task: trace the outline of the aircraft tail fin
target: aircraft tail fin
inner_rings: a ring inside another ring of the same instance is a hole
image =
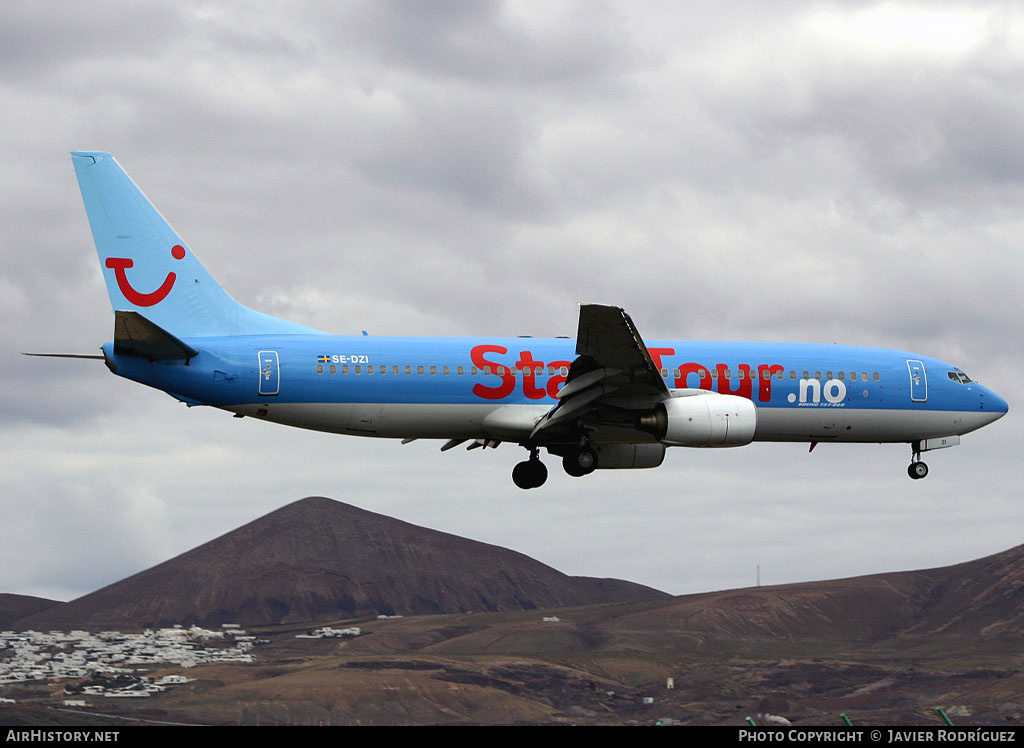
[[[71,154],[113,310],[144,313],[144,319],[173,337],[199,337],[265,334],[316,334],[320,331],[255,311],[239,303],[226,293],[110,154],[96,151],[78,151]]]

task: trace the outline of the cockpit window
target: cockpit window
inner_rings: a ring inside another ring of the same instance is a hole
[[[970,377],[963,372],[957,370],[955,371],[948,371],[947,376],[953,381],[963,384],[967,384],[973,381]]]

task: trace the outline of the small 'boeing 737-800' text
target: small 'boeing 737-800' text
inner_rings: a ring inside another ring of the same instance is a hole
[[[836,345],[658,340],[645,343],[628,315],[620,307],[581,304],[577,339],[336,336],[251,310],[229,297],[108,152],[73,152],[72,158],[114,312],[113,341],[102,345],[102,358],[113,373],[164,391],[187,404],[215,406],[242,416],[333,433],[403,439],[444,439],[443,451],[468,442],[468,449],[516,442],[530,454],[512,470],[513,481],[521,488],[539,487],[548,478],[540,450],[559,456],[568,475],[581,477],[598,469],[652,468],[662,464],[667,447],[737,447],[756,441],[909,443],[912,453],[908,474],[918,480],[928,474],[921,453],[958,444],[960,436],[996,421],[1009,410],[1006,401],[947,362],[906,351]]]

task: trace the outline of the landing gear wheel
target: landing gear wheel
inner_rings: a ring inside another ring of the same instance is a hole
[[[565,472],[572,477],[581,477],[587,474],[587,471],[580,467],[576,459],[575,453],[566,454],[562,459],[562,465]]]
[[[539,487],[545,483],[548,475],[547,467],[537,459],[531,459],[517,464],[512,472],[512,478],[515,485],[522,489],[529,489]]]
[[[575,477],[580,477],[588,474],[594,471],[597,466],[597,456],[595,451],[589,447],[582,447],[569,453],[563,457],[563,468],[568,475]]]
[[[908,468],[908,474],[911,478],[916,480],[921,479],[927,476],[929,471],[928,466],[923,462],[917,461],[911,463]]]

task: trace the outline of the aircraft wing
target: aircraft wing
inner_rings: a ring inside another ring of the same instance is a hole
[[[565,384],[560,392],[558,404],[538,421],[531,435],[531,440],[558,426],[567,427],[585,417],[604,410],[628,411],[646,409],[671,395],[651,355],[628,314],[619,307],[583,303],[580,308],[576,353]]]

